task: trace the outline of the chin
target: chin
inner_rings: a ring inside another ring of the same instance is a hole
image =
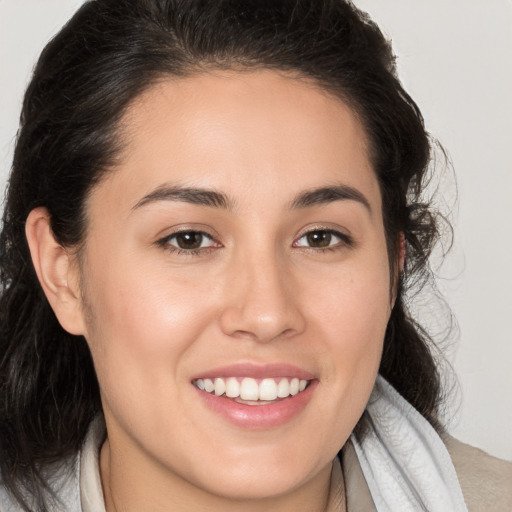
[[[265,447],[255,448],[253,454],[247,453],[237,459],[233,457],[225,456],[224,458],[214,457],[210,460],[223,460],[219,467],[205,460],[205,465],[201,474],[197,476],[196,484],[211,494],[234,500],[264,500],[282,496],[306,484],[321,473],[323,468],[330,472],[332,460],[335,456],[320,461],[318,456],[319,450],[314,454],[301,453],[297,448],[297,442],[291,443],[288,450],[283,447]]]
[[[257,501],[275,498],[286,494],[301,486],[307,480],[306,475],[282,474],[278,474],[274,471],[254,471],[254,469],[249,469],[246,473],[234,472],[227,474],[215,474],[215,480],[209,480],[201,486],[209,493],[231,500],[250,501]]]

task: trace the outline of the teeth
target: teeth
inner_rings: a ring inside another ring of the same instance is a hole
[[[259,386],[259,399],[266,401],[276,400],[278,391],[277,385],[274,379],[269,378],[263,379]]]
[[[215,395],[220,396],[224,394],[226,390],[226,385],[223,379],[217,378],[214,381],[214,387]]]
[[[290,384],[287,378],[282,378],[279,383],[278,385],[277,392],[277,396],[281,398],[284,398],[290,395]]]
[[[295,378],[293,378],[290,383],[290,394],[293,396],[299,393],[299,379]]]
[[[231,398],[235,398],[239,396],[240,396],[240,386],[238,380],[235,378],[229,378],[226,382],[226,396]]]
[[[284,377],[276,379],[272,378],[268,378],[262,379],[259,383],[255,378],[246,377],[240,380],[234,377],[225,378],[206,379],[198,379],[193,382],[196,387],[209,393],[213,393],[217,396],[225,395],[230,398],[239,398],[242,400],[252,402],[259,401],[272,401],[278,398],[285,398],[289,396],[294,396],[306,389],[308,382],[307,380],[295,378],[289,379]]]
[[[258,400],[259,396],[259,388],[258,384],[256,380],[252,378],[244,378],[241,383],[240,388],[240,398],[243,400]]]

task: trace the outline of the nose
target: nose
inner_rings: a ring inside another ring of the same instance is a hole
[[[304,331],[306,322],[298,302],[298,293],[297,286],[291,273],[285,262],[279,261],[274,255],[266,256],[253,254],[250,259],[241,257],[238,262],[232,262],[231,269],[226,285],[226,300],[220,318],[221,328],[226,335],[242,339],[249,339],[262,343],[267,343],[277,339],[292,337]]]

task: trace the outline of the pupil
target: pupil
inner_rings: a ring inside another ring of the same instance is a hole
[[[200,247],[202,242],[202,234],[195,232],[184,232],[176,235],[176,240],[179,247],[183,249],[195,249]]]
[[[325,247],[330,245],[332,236],[330,232],[324,231],[315,231],[307,234],[308,245],[316,247]]]

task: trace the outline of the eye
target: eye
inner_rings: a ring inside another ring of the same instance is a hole
[[[351,239],[348,235],[329,229],[318,229],[307,232],[303,235],[294,243],[294,247],[306,247],[320,249],[333,248],[339,245],[352,245]]]
[[[165,238],[161,242],[162,244],[176,249],[182,251],[196,251],[201,249],[205,249],[218,246],[211,236],[204,232],[191,230],[187,231],[183,231],[175,233]]]

